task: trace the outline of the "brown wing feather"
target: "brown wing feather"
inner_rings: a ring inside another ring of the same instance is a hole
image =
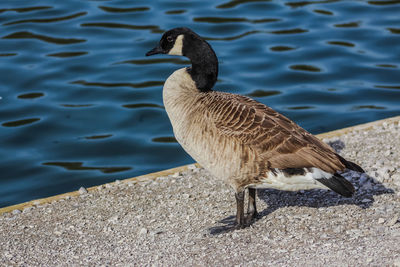
[[[289,168],[317,167],[327,172],[334,173],[339,170],[343,170],[345,167],[336,153],[327,145],[289,119],[270,108],[258,102],[247,97],[231,94],[219,93],[217,94],[210,94],[207,96],[213,98],[210,102],[209,115],[211,120],[219,131],[224,135],[234,139],[238,142],[252,147],[258,155],[260,159],[269,163],[270,168],[284,169]]]

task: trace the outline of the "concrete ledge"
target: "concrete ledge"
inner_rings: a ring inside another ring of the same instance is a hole
[[[64,199],[68,197],[72,197],[80,195],[79,190],[44,198],[38,199],[6,207],[0,208],[0,215],[7,212],[10,212],[17,209],[22,211],[23,209],[34,206],[41,205]],[[161,171],[143,175],[122,180],[121,182],[125,183],[132,182],[138,182],[142,181],[153,180],[161,176],[167,176],[179,172],[185,171],[189,169],[189,166],[194,164],[192,164],[182,166]],[[96,186],[86,188],[89,192],[97,189],[105,184]],[[200,167],[196,162],[195,167]],[[117,182],[106,183],[109,184],[114,184]]]
[[[368,123],[358,125],[324,133],[316,135],[319,139],[330,138],[340,136],[353,131],[365,131],[371,129],[375,126],[381,125],[385,123],[389,124],[394,123],[399,123],[400,119],[400,116],[398,116],[389,118],[375,121]],[[79,191],[74,191],[66,193],[57,195],[45,198],[38,199],[6,207],[0,208],[0,215],[4,213],[13,211],[14,210],[22,210],[29,207],[41,205],[64,199],[68,197],[72,197],[80,195]],[[161,176],[167,176],[178,172],[182,172],[188,170],[191,164],[182,166],[157,172],[152,173],[139,176],[122,180],[121,183],[137,182],[144,181],[153,180]],[[89,191],[95,190],[104,185],[100,185],[98,186],[94,186],[86,189]],[[195,166],[199,168],[199,164],[196,163]],[[115,184],[115,182],[111,182],[110,184]]]
[[[390,124],[395,123],[399,123],[400,119],[400,116],[396,116],[394,117],[388,118],[371,122],[357,125],[332,131],[324,133],[317,135],[316,136],[321,139],[335,137],[343,135],[353,131],[365,131],[371,129],[375,126],[379,126],[385,123]]]

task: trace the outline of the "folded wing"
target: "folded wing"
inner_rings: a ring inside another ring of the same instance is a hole
[[[214,123],[220,133],[234,140],[251,147],[257,153],[259,158],[268,162],[269,168],[283,169],[292,168],[301,168],[314,167],[333,174],[346,168],[358,171],[362,171],[361,167],[354,163],[347,161],[333,151],[333,149],[289,119],[263,104],[244,96],[229,94],[218,94],[210,106],[209,113],[211,123]]]

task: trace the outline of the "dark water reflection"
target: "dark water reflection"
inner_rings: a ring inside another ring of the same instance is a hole
[[[13,21],[6,23],[2,24],[5,26],[23,23],[43,23],[58,22],[63,20],[67,20],[75,18],[86,15],[88,13],[86,12],[80,12],[78,13],[66,16],[53,18],[49,18],[33,19],[28,19]]]
[[[147,11],[151,9],[148,7],[129,7],[121,8],[106,6],[99,6],[99,8],[107,12],[116,13],[132,12],[136,12]]]
[[[93,167],[83,166],[83,162],[44,162],[43,165],[52,166],[57,166],[67,169],[65,170],[76,171],[80,171],[95,170],[100,171],[104,173],[111,173],[127,171],[133,169],[130,167]]]
[[[60,53],[49,54],[46,56],[59,57],[63,58],[68,57],[73,57],[80,56],[88,54],[88,52],[58,52]]]
[[[83,39],[65,38],[56,38],[48,36],[42,35],[37,34],[26,31],[22,31],[20,32],[16,32],[6,36],[2,37],[4,39],[36,39],[47,42],[57,44],[63,45],[64,44],[71,44],[83,42],[87,41]]]
[[[24,125],[33,123],[40,120],[40,118],[30,118],[28,119],[24,119],[15,121],[11,121],[2,123],[2,126],[5,127],[17,127],[22,126]]]
[[[164,56],[147,58],[143,55],[153,47],[166,29],[179,26],[190,26],[212,44],[220,60],[220,73],[216,89],[251,96],[288,116],[313,133],[318,133],[400,114],[400,1],[283,1],[265,0],[195,1],[51,1],[4,0],[0,2],[0,158],[0,206],[4,206],[107,182],[193,162],[176,142],[163,106],[161,89],[164,81],[172,71],[190,64],[186,58]]]
[[[45,95],[42,93],[25,93],[27,94],[22,94],[17,96],[18,98],[25,99],[32,99],[42,97]]]

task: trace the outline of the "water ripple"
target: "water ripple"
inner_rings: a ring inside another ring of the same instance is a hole
[[[8,57],[15,56],[18,54],[16,53],[2,53],[1,55],[0,53],[0,57]]]
[[[295,47],[283,46],[272,46],[274,47],[270,47],[270,50],[277,52],[283,52],[292,50],[296,49]]]
[[[261,90],[256,90],[248,94],[247,95],[247,96],[254,97],[265,97],[281,94],[281,92],[280,91],[276,91],[272,90],[271,91]]]
[[[16,32],[6,36],[2,37],[2,39],[36,39],[50,43],[59,44],[61,45],[66,44],[72,44],[86,42],[86,40],[85,39],[65,38],[59,38],[51,37],[43,35],[36,34],[26,31],[22,31],[20,32]]]
[[[400,85],[391,85],[393,86],[387,85],[377,85],[373,86],[376,88],[389,89],[400,89]]]
[[[400,28],[387,28],[387,30],[388,30],[393,34],[400,34]]]
[[[69,108],[76,108],[87,107],[91,107],[95,105],[91,104],[61,104],[61,106]]]
[[[51,18],[37,19],[28,19],[9,22],[2,25],[12,25],[24,23],[47,23],[56,22],[73,19],[79,17],[83,16],[87,14],[87,12],[78,12],[80,13],[73,14],[68,16]]]
[[[107,12],[116,13],[136,12],[138,12],[147,11],[151,9],[148,7],[138,7],[124,8],[120,8],[105,6],[99,6],[99,8]]]
[[[385,107],[373,105],[358,105],[360,106],[356,106],[352,107],[352,110],[357,110],[368,109],[372,109],[379,110],[386,109]]]
[[[296,106],[292,107],[287,107],[288,110],[302,110],[309,109],[313,109],[316,107],[310,106]]]
[[[290,29],[278,30],[270,32],[270,33],[275,34],[296,34],[308,32],[308,30],[299,28],[293,28],[295,29]]]
[[[253,30],[254,31],[249,31],[238,35],[227,37],[205,37],[203,38],[209,41],[230,41],[240,39],[247,36],[254,34],[261,33],[267,33],[263,31]]]
[[[196,22],[217,23],[215,24],[222,23],[242,22],[247,22],[255,24],[259,23],[263,23],[276,22],[281,20],[279,19],[274,18],[256,19],[238,18],[218,17],[196,17],[192,19]]]
[[[389,0],[387,1],[368,1],[369,4],[374,5],[391,5],[400,4],[400,0]]]
[[[360,22],[350,22],[346,23],[336,24],[333,26],[340,28],[349,28],[358,27],[360,26]]]
[[[80,51],[82,52],[77,51],[75,52],[61,52],[52,54],[48,54],[47,56],[56,57],[65,58],[69,57],[73,57],[80,56],[88,54],[88,52],[86,52]]]
[[[177,14],[182,14],[188,11],[184,10],[169,10],[171,11],[166,11],[165,14],[172,14],[170,15]]]
[[[120,62],[114,63],[114,65],[119,64],[126,64],[145,65],[150,64],[167,63],[171,63],[181,65],[186,65],[190,64],[190,60],[187,60],[179,58],[174,58],[170,57],[172,58],[158,58],[150,59],[132,60],[128,60]]]
[[[228,2],[217,6],[217,8],[223,9],[228,8],[232,8],[237,6],[238,5],[249,3],[256,2],[269,2],[272,0],[233,0]]]
[[[328,41],[327,43],[332,45],[336,45],[350,47],[354,47],[355,45],[353,43],[342,41]]]
[[[316,13],[326,15],[334,15],[334,13],[330,11],[319,9],[314,9],[316,10],[312,10]]]
[[[176,141],[175,137],[171,136],[172,137],[161,137],[153,138],[152,140],[153,142],[162,143],[177,143],[177,139]]]
[[[74,84],[78,84],[86,86],[90,86],[107,87],[124,87],[141,88],[158,86],[162,86],[164,83],[164,81],[148,81],[140,83],[115,83],[95,82],[88,82],[84,80],[77,80],[69,83]]]
[[[307,6],[305,5],[319,4],[332,3],[340,1],[341,0],[323,0],[319,1],[308,1],[292,2],[286,3],[284,4],[292,7],[294,7],[292,8]]]
[[[311,72],[321,72],[321,69],[317,67],[310,65],[304,65],[298,64],[300,65],[292,65],[291,64],[290,69],[295,70]]]
[[[397,65],[389,64],[378,64],[375,66],[379,67],[386,68],[397,68]]]
[[[36,6],[32,7],[16,8],[12,8],[0,9],[0,13],[8,11],[14,11],[20,13],[22,13],[34,11],[47,9],[51,9],[53,7],[49,6]]]
[[[100,22],[97,22],[93,23],[84,23],[80,25],[83,27],[93,27],[112,28],[128,29],[133,30],[151,30],[151,32],[156,33],[162,33],[163,31],[156,25],[138,25],[124,24],[118,23]]]
[[[111,134],[106,134],[102,135],[96,135],[83,137],[86,139],[91,140],[95,140],[108,138],[114,136]]]
[[[13,121],[2,123],[2,126],[7,127],[17,127],[33,123],[40,120],[40,118],[28,118],[30,119],[26,119]]]
[[[91,167],[83,166],[83,162],[45,162],[41,164],[47,166],[55,166],[64,168],[71,171],[79,171],[96,170],[100,171],[104,173],[113,173],[127,171],[132,169],[132,167]]]
[[[159,104],[147,103],[139,103],[135,104],[126,104],[122,105],[122,107],[127,108],[133,109],[140,108],[148,108],[146,107],[155,108],[159,108],[164,109],[164,106],[158,105]]]
[[[23,99],[32,99],[42,97],[44,96],[44,94],[40,92],[32,92],[34,93],[29,93],[18,95],[18,98]]]

